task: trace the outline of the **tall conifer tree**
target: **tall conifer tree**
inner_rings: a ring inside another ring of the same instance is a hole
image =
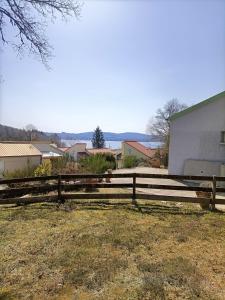
[[[92,140],[92,144],[93,148],[104,148],[105,146],[105,142],[104,135],[102,131],[98,125],[93,134]]]

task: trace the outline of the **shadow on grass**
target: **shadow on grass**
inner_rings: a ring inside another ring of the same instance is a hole
[[[152,215],[161,214],[180,215],[201,216],[202,216],[209,213],[208,211],[190,211],[179,209],[175,207],[168,207],[164,206],[158,207],[153,207],[155,206],[149,207],[137,205],[133,206],[129,205],[125,206],[126,205],[121,206],[115,205],[106,205],[96,206],[82,205],[78,207],[77,208],[77,209],[82,210],[102,210],[123,209],[129,211],[130,211],[141,214],[147,214]]]
[[[71,210],[107,210],[120,209],[130,211],[141,214],[159,214],[180,215],[201,216],[211,213],[210,211],[202,210],[193,210],[193,208],[187,208],[181,207],[156,204],[151,204],[145,205],[137,203],[139,202],[131,203],[119,203],[121,204],[115,203],[99,203],[100,204],[92,203],[74,204],[74,206]],[[216,213],[224,214],[224,212],[217,210]]]
[[[137,213],[144,214],[159,214],[180,215],[184,215],[203,216],[210,213],[223,214],[225,213],[220,210],[216,209],[212,212],[205,210],[198,210],[191,207],[179,207],[175,205],[157,204],[141,204],[137,201],[131,202],[109,202],[111,201],[103,202],[99,201],[85,202],[80,202],[70,201],[63,204],[49,203],[37,204],[22,206],[6,206],[0,208],[0,212],[9,212],[12,218],[12,212],[16,215],[31,211],[37,210],[41,211],[42,210],[46,212],[50,211],[54,212],[61,211],[67,211],[65,212],[80,210],[106,210],[121,209]]]

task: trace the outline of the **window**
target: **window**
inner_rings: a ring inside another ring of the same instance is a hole
[[[221,131],[221,136],[220,143],[225,143],[225,131]]]

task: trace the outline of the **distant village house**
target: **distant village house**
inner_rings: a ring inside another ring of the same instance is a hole
[[[33,145],[29,144],[22,144],[0,143],[0,177],[3,177],[4,173],[8,172],[12,172],[16,170],[23,169],[29,166],[31,167],[35,167],[39,165],[41,163],[42,159],[42,153],[36,148]]]
[[[160,167],[160,160],[156,158],[155,159],[155,155],[158,150],[159,149],[154,149],[146,147],[140,143],[136,141],[126,141],[122,142],[122,158],[129,155],[134,156],[138,159],[142,159],[150,163],[151,161],[152,166],[156,167]]]
[[[86,143],[76,143],[70,147],[65,148],[64,153],[66,153],[70,155],[75,161],[78,161],[80,158],[85,157],[88,155],[86,148]]]

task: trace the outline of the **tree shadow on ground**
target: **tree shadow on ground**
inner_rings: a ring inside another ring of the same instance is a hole
[[[212,212],[191,207],[185,207],[183,206],[179,207],[175,204],[147,204],[141,204],[137,201],[133,202],[118,202],[103,202],[99,201],[98,203],[94,202],[82,202],[77,203],[74,201],[70,201],[63,204],[49,203],[45,203],[36,205],[14,206],[5,206],[0,208],[0,212],[17,212],[17,214],[21,212],[37,210],[41,211],[42,209],[46,213],[48,210],[53,212],[58,211],[67,211],[65,212],[80,210],[109,210],[120,209],[142,214],[148,214],[157,215],[161,214],[176,215],[184,215],[203,216],[210,213],[224,214],[225,212],[217,209]]]
[[[80,204],[75,207],[73,207],[73,210],[107,210],[120,209],[130,211],[141,214],[158,215],[162,214],[175,215],[200,216],[198,217],[211,213],[210,211],[197,209],[193,211],[193,208],[187,208],[174,206],[170,205],[170,206],[166,205],[154,204],[143,205],[136,202],[135,204],[129,203],[120,204],[112,203],[99,203],[98,205],[89,203]],[[220,214],[224,214],[224,212],[219,210],[214,211]]]

